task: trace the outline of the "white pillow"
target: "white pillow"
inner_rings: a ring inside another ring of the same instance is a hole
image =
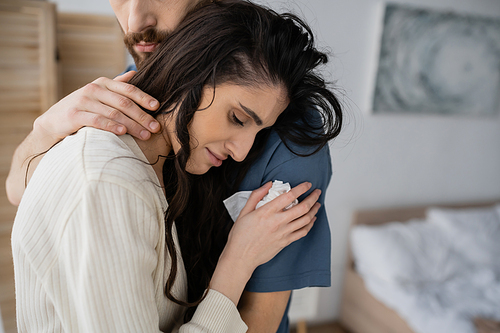
[[[427,216],[430,223],[438,227],[449,236],[452,241],[453,247],[455,251],[459,252],[471,263],[475,265],[485,266],[500,270],[500,205],[493,207],[481,208],[459,209],[453,209],[431,208],[427,210]]]
[[[361,275],[375,277],[391,283],[415,283],[438,282],[443,281],[463,270],[464,262],[462,258],[456,254],[445,234],[435,225],[419,220],[414,220],[406,223],[394,222],[376,226],[360,225],[354,227],[351,233],[351,246],[357,270]]]

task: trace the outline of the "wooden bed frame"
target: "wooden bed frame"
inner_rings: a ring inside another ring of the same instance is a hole
[[[343,292],[339,319],[342,325],[353,333],[415,333],[397,313],[373,297],[365,287],[364,283],[360,275],[356,271],[351,251],[349,246],[348,253],[347,266],[345,270]],[[442,205],[440,204],[424,206],[404,208],[372,210],[364,210],[356,211],[353,217],[353,221],[351,226],[363,224],[368,225],[377,225],[395,221],[405,222],[412,219],[419,218],[425,218],[425,213],[428,207],[461,208],[484,207],[493,205],[500,202],[500,200],[488,202],[459,204],[452,205],[448,204]]]

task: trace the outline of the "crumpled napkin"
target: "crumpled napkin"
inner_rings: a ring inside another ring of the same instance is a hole
[[[244,207],[250,196],[253,191],[242,191],[234,194],[230,197],[224,200],[223,202],[233,221],[236,221],[241,211]],[[291,190],[291,187],[289,183],[283,183],[283,181],[275,180],[271,188],[261,201],[257,204],[256,209],[276,198],[280,195],[285,193]],[[289,209],[294,206],[298,204],[298,200],[296,199],[292,203],[285,208],[285,210]]]

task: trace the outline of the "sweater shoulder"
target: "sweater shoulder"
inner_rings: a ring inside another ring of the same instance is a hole
[[[148,197],[152,195],[158,195],[157,191],[160,185],[153,169],[149,164],[132,137],[128,136],[116,136],[115,134],[92,128],[83,128],[76,133],[66,138],[46,154],[35,171],[32,181],[37,180],[54,185],[61,184],[79,183],[78,187],[85,186],[84,183],[112,183],[128,189],[141,196]]]
[[[143,181],[152,178],[152,169],[148,162],[131,137],[119,137],[112,133],[92,128],[83,128],[74,135],[65,139],[59,148],[61,152],[55,152],[68,158],[66,164],[72,165],[76,168],[81,168],[84,175],[87,181],[101,181],[114,182],[120,184],[133,181]]]

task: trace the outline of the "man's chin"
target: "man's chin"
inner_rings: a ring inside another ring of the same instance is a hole
[[[129,52],[131,55],[137,68],[141,68],[144,62],[148,57],[151,54],[147,53],[140,53],[135,51],[135,49],[132,53],[129,49]]]

